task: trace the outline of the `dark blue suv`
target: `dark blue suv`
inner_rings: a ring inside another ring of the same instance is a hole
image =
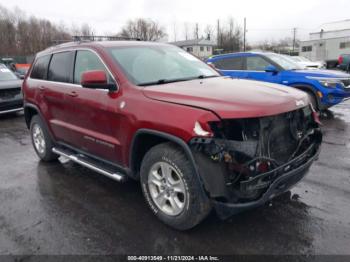
[[[213,66],[223,74],[235,78],[240,78],[277,83],[297,88],[307,92],[315,109],[323,110],[337,104],[350,97],[350,75],[339,71],[304,69],[286,56],[273,53],[247,52],[245,53],[236,53],[220,55],[209,58],[206,62]]]

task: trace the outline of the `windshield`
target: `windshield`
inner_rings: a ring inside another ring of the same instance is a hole
[[[299,56],[290,56],[291,59],[297,62],[309,62],[311,61],[307,59],[307,58]]]
[[[9,70],[8,68],[4,67],[0,67],[0,81],[1,81],[17,80],[18,79],[16,75]]]
[[[109,51],[114,59],[122,68],[128,77],[134,84],[143,86],[147,85],[169,83],[167,82],[184,81],[199,78],[215,77],[220,76],[216,71],[192,55],[177,47],[173,46],[139,46],[135,47],[127,47],[109,48]]]
[[[282,55],[276,54],[266,54],[266,56],[285,70],[300,70],[304,68],[302,67],[295,62],[290,58]]]

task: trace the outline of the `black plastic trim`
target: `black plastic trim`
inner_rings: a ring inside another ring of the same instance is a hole
[[[186,155],[194,167],[195,173],[202,186],[202,189],[203,193],[207,195],[204,190],[204,185],[202,179],[200,175],[199,170],[191,150],[187,143],[181,139],[173,135],[166,133],[150,129],[139,129],[135,134],[132,141],[131,145],[131,149],[129,155],[129,166],[132,171],[136,170],[135,169],[134,158],[136,154],[135,152],[136,150],[136,146],[135,142],[137,139],[137,137],[143,134],[148,134],[157,136],[163,138],[180,146],[184,151]]]

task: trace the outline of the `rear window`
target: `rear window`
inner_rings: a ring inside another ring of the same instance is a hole
[[[30,77],[34,79],[46,79],[47,75],[47,70],[50,59],[50,55],[46,55],[48,56],[39,57],[35,63]]]
[[[243,70],[243,59],[240,57],[233,57],[229,58],[224,58],[220,60],[214,61],[213,63],[217,69],[226,70]]]
[[[52,81],[61,82],[71,82],[72,75],[73,57],[74,52],[61,52],[63,53],[58,53],[53,55],[50,63],[48,74],[48,80]]]

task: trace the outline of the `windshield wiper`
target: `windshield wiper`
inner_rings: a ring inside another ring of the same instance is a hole
[[[200,75],[196,77],[181,78],[177,79],[162,79],[155,81],[152,82],[140,83],[139,86],[143,86],[158,85],[170,83],[176,82],[187,81],[197,79],[201,79],[215,77],[219,77],[215,75],[208,76],[204,75]]]
[[[139,86],[143,86],[158,85],[169,83],[184,81],[185,81],[189,80],[187,78],[185,79],[161,79],[156,81],[143,83],[140,83]]]
[[[208,75],[210,76],[206,75],[200,75],[196,78],[201,79],[209,78],[220,77],[217,75]]]

